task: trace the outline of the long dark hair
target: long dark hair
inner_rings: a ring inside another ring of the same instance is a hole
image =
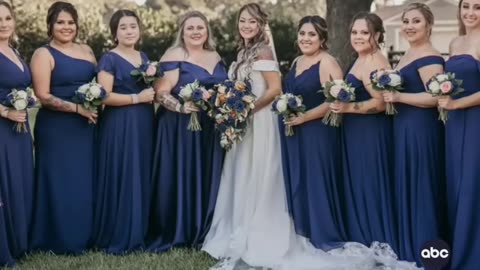
[[[366,21],[370,34],[371,34],[369,40],[371,42],[372,38],[375,42],[377,50],[378,49],[380,49],[380,44],[384,44],[384,35],[385,31],[382,20],[379,16],[374,13],[366,12],[360,12],[355,15],[350,26],[349,30],[351,33],[355,21],[360,20],[362,19]],[[378,33],[379,33],[379,37],[377,41],[374,36]]]
[[[118,28],[120,21],[123,17],[134,17],[136,20],[140,30],[140,34],[141,34],[142,28],[140,19],[137,14],[133,11],[131,10],[123,9],[115,12],[112,16],[109,23],[110,31],[113,38],[115,44],[118,45],[117,34]]]

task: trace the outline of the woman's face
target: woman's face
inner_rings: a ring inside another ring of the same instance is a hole
[[[359,19],[354,22],[350,35],[351,44],[354,49],[357,53],[363,53],[372,51],[376,46],[375,40],[372,37],[373,34],[370,31],[368,27],[366,19]]]
[[[9,40],[12,36],[14,32],[15,28],[15,21],[13,17],[13,16],[8,8],[2,5],[0,5],[0,40]]]
[[[298,46],[303,54],[306,55],[312,55],[316,53],[321,49],[321,45],[323,41],[324,40],[321,40],[319,35],[316,31],[312,23],[306,23],[301,26],[301,27],[297,34],[297,40]]]
[[[245,40],[250,40],[254,38],[259,32],[260,30],[260,26],[258,21],[246,10],[245,10],[241,12],[240,17],[238,23],[238,29],[242,38]]]
[[[201,18],[197,17],[191,17],[185,21],[183,31],[183,38],[185,45],[190,46],[203,46],[208,38],[208,29],[206,24]]]
[[[72,42],[74,39],[77,33],[77,27],[73,18],[71,14],[67,12],[63,11],[61,11],[58,15],[57,20],[54,22],[52,34],[54,39],[62,43]]]
[[[409,43],[418,43],[419,41],[423,41],[428,40],[429,34],[431,29],[422,13],[418,10],[411,10],[406,12],[403,17],[401,29],[404,37]]]
[[[472,28],[474,29],[480,27],[480,0],[464,0],[461,5],[460,8],[460,17],[462,21],[466,28]]]
[[[122,45],[127,47],[131,47],[135,45],[138,41],[140,37],[140,28],[137,20],[136,17],[130,16],[124,16],[119,20],[119,24],[117,30],[116,37],[118,41],[118,43]]]

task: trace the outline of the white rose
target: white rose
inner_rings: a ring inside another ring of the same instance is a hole
[[[85,98],[85,100],[90,101],[92,101],[96,98],[90,93],[86,93]]]
[[[441,82],[444,81],[448,80],[448,76],[445,74],[441,74],[437,75],[437,80]]]
[[[301,106],[302,105],[302,101],[299,97],[295,97],[296,103],[297,101],[297,106]]]
[[[78,90],[79,93],[86,93],[90,86],[90,84],[85,84],[81,86],[80,86]]]
[[[190,87],[186,87],[181,89],[179,95],[183,98],[188,100],[189,98],[190,100],[193,91],[192,90]]]
[[[15,100],[15,101],[13,105],[16,110],[25,110],[27,108],[28,104],[26,100],[27,99],[19,99]]]
[[[440,91],[440,84],[436,81],[432,81],[428,86],[429,90],[434,94],[438,94]]]
[[[390,80],[390,85],[394,87],[402,85],[401,84],[401,76],[398,76],[400,75],[393,73],[395,74],[391,74],[389,75],[391,82]]]
[[[277,111],[281,113],[285,112],[287,108],[287,102],[285,100],[281,99],[277,101],[276,107]]]
[[[19,99],[27,99],[27,92],[22,90],[19,91],[18,90],[16,94]]]
[[[93,85],[90,87],[90,91],[89,91],[92,96],[96,98],[99,98],[101,93],[101,88],[97,85]]]

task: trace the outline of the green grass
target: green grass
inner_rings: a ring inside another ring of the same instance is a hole
[[[104,253],[92,251],[80,256],[69,256],[57,255],[50,253],[36,253],[25,256],[17,261],[17,266],[12,268],[6,268],[9,270],[102,270],[206,270],[215,264],[215,260],[205,253],[197,250],[189,249],[175,249],[168,252],[158,254],[145,252],[137,252],[122,256],[116,255],[108,255]]]

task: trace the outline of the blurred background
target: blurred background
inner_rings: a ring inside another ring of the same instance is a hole
[[[176,21],[182,13],[194,9],[205,13],[209,19],[217,44],[217,48],[227,64],[234,60],[236,54],[235,27],[236,13],[242,5],[253,0],[66,0],[76,6],[79,13],[80,25],[78,41],[89,44],[98,58],[105,51],[111,48],[113,43],[107,24],[114,11],[124,8],[136,10],[142,20],[143,34],[140,49],[147,53],[151,60],[158,60],[166,49],[171,45],[176,31]],[[393,65],[408,47],[406,41],[402,39],[400,30],[402,9],[411,1],[406,0],[257,0],[270,14],[270,24],[274,36],[277,54],[283,70],[286,71],[298,53],[294,44],[296,36],[296,25],[300,18],[306,15],[320,15],[326,17],[329,25],[329,45],[332,54],[337,57],[344,69],[355,59],[349,44],[348,28],[355,13],[370,10],[378,13],[384,21],[387,33],[384,49]],[[17,14],[17,47],[28,62],[34,50],[47,43],[46,26],[46,12],[53,0],[10,0]],[[420,0],[431,7],[436,17],[436,22],[432,37],[433,45],[443,53],[447,54],[449,41],[457,35],[457,27],[456,10],[459,0]]]

